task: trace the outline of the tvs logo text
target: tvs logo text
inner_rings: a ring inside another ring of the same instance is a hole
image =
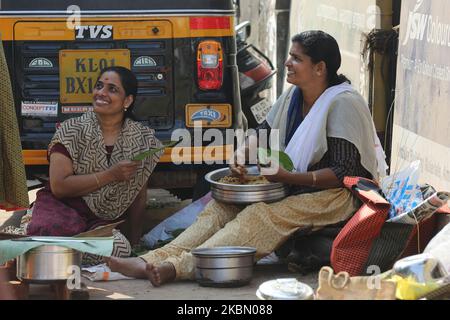
[[[88,40],[95,39],[99,40],[112,39],[113,35],[113,26],[109,25],[95,25],[93,26],[75,26],[75,35],[76,40]]]

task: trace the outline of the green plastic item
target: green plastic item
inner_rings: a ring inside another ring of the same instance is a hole
[[[276,150],[272,150],[263,148],[258,148],[258,160],[260,165],[263,166],[269,166],[272,161],[274,161],[278,163],[286,170],[290,172],[294,170],[294,166],[292,161],[289,156],[285,152]]]
[[[139,154],[132,159],[132,161],[141,161],[148,157],[149,157],[160,151],[166,149],[164,148],[172,147],[176,145],[182,141],[183,140],[180,140],[176,141],[172,141],[165,143],[163,143],[163,147],[157,148],[152,148]]]
[[[31,236],[33,237],[19,238],[11,240],[6,240],[0,241],[0,266],[8,261],[13,259],[37,247],[45,245],[51,245],[60,246],[73,249],[82,252],[94,254],[94,255],[111,256],[113,248],[113,237],[93,237],[79,238],[69,237]]]

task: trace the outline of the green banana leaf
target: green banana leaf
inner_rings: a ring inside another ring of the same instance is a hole
[[[263,166],[269,166],[272,161],[278,162],[285,170],[290,171],[290,172],[294,170],[294,166],[292,161],[289,156],[285,152],[276,150],[272,150],[263,148],[258,148],[258,160],[260,165]]]
[[[166,149],[164,148],[172,147],[176,145],[182,141],[183,140],[179,140],[177,141],[172,141],[164,143],[163,142],[163,147],[157,148],[150,148],[150,149],[139,154],[132,159],[132,161],[141,161],[148,157],[149,157],[160,151]]]

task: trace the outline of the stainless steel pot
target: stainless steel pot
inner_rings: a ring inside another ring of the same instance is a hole
[[[82,253],[73,249],[52,245],[43,245],[35,248],[18,257],[17,262],[17,277],[24,281],[37,283],[41,282],[61,280],[67,280],[72,274],[69,266],[81,266]]]
[[[195,277],[197,281],[201,286],[212,287],[238,287],[248,284],[251,280],[253,272],[254,260],[256,249],[249,247],[218,247],[214,248],[208,248],[196,249],[192,251],[196,261]]]
[[[223,168],[209,173],[204,177],[211,185],[212,197],[216,200],[224,203],[244,205],[260,202],[266,202],[268,203],[277,201],[282,199],[288,195],[288,190],[287,186],[281,183],[273,183],[257,185],[236,185],[220,183],[217,181],[224,177],[231,175],[231,171],[227,168]],[[259,171],[257,167],[248,167],[248,175],[259,175]]]

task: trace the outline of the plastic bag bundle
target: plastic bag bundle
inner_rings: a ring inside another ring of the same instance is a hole
[[[438,210],[442,207],[446,205],[450,197],[450,193],[444,192],[437,192],[431,196],[411,210],[396,216],[387,222],[394,222],[414,225],[419,222],[424,221],[428,219]]]
[[[392,219],[417,207],[424,201],[421,189],[418,183],[419,177],[420,161],[415,161],[403,170],[395,174],[389,176],[384,179],[381,184],[382,190],[386,198],[392,206],[389,212],[389,218]]]

